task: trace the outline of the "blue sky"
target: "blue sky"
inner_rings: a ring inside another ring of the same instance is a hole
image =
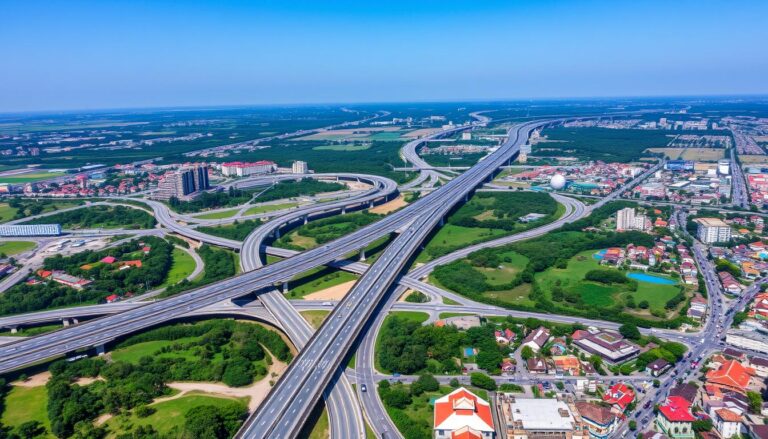
[[[251,104],[545,98],[673,95],[768,94],[768,28],[764,22],[768,9],[767,1],[511,1],[383,1],[241,1],[20,1],[0,0],[2,54],[0,58],[0,111]]]

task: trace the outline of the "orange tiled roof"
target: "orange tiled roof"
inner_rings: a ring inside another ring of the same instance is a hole
[[[707,384],[711,384],[728,388],[743,392],[748,385],[751,377],[754,373],[754,370],[743,366],[742,364],[734,360],[728,360],[723,363],[719,369],[710,371],[706,375]]]

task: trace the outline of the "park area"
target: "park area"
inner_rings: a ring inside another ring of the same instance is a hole
[[[0,255],[13,256],[17,254],[25,252],[34,249],[37,243],[30,241],[0,241]]]
[[[725,149],[719,148],[651,148],[646,151],[653,153],[663,154],[666,158],[674,160],[686,160],[704,162],[715,162],[725,157]]]

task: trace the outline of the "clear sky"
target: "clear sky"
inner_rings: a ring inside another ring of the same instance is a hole
[[[740,94],[768,94],[768,1],[652,1],[529,0],[349,1],[256,0],[252,1],[121,1],[115,0],[75,1],[0,0],[0,111],[290,103],[398,101],[617,96]]]

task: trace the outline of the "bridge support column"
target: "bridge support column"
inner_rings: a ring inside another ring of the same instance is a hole
[[[104,344],[100,344],[95,347],[98,356],[103,356],[105,353],[105,346]]]
[[[281,238],[280,237],[280,233],[279,229],[275,229],[274,233],[274,237],[277,239]]]
[[[360,252],[359,257],[359,261],[361,262],[366,262],[365,249],[361,249]]]
[[[443,227],[445,222],[444,218],[445,217],[441,217],[439,222],[439,226]]]
[[[287,295],[289,292],[289,281],[288,283],[287,281],[283,283],[283,289],[282,293],[285,295]]]
[[[67,320],[66,318],[62,320],[63,326],[66,327],[70,326],[70,322],[68,318]]]
[[[303,218],[303,223],[305,226],[308,222],[308,215],[305,215]]]
[[[72,318],[74,319],[70,319],[72,320],[72,324],[76,325],[80,323],[79,322],[77,318]]]
[[[14,326],[10,328],[11,332],[11,334],[15,334],[18,333],[18,327],[16,326]]]
[[[344,215],[346,214],[346,207],[343,207],[341,210],[341,214]]]

